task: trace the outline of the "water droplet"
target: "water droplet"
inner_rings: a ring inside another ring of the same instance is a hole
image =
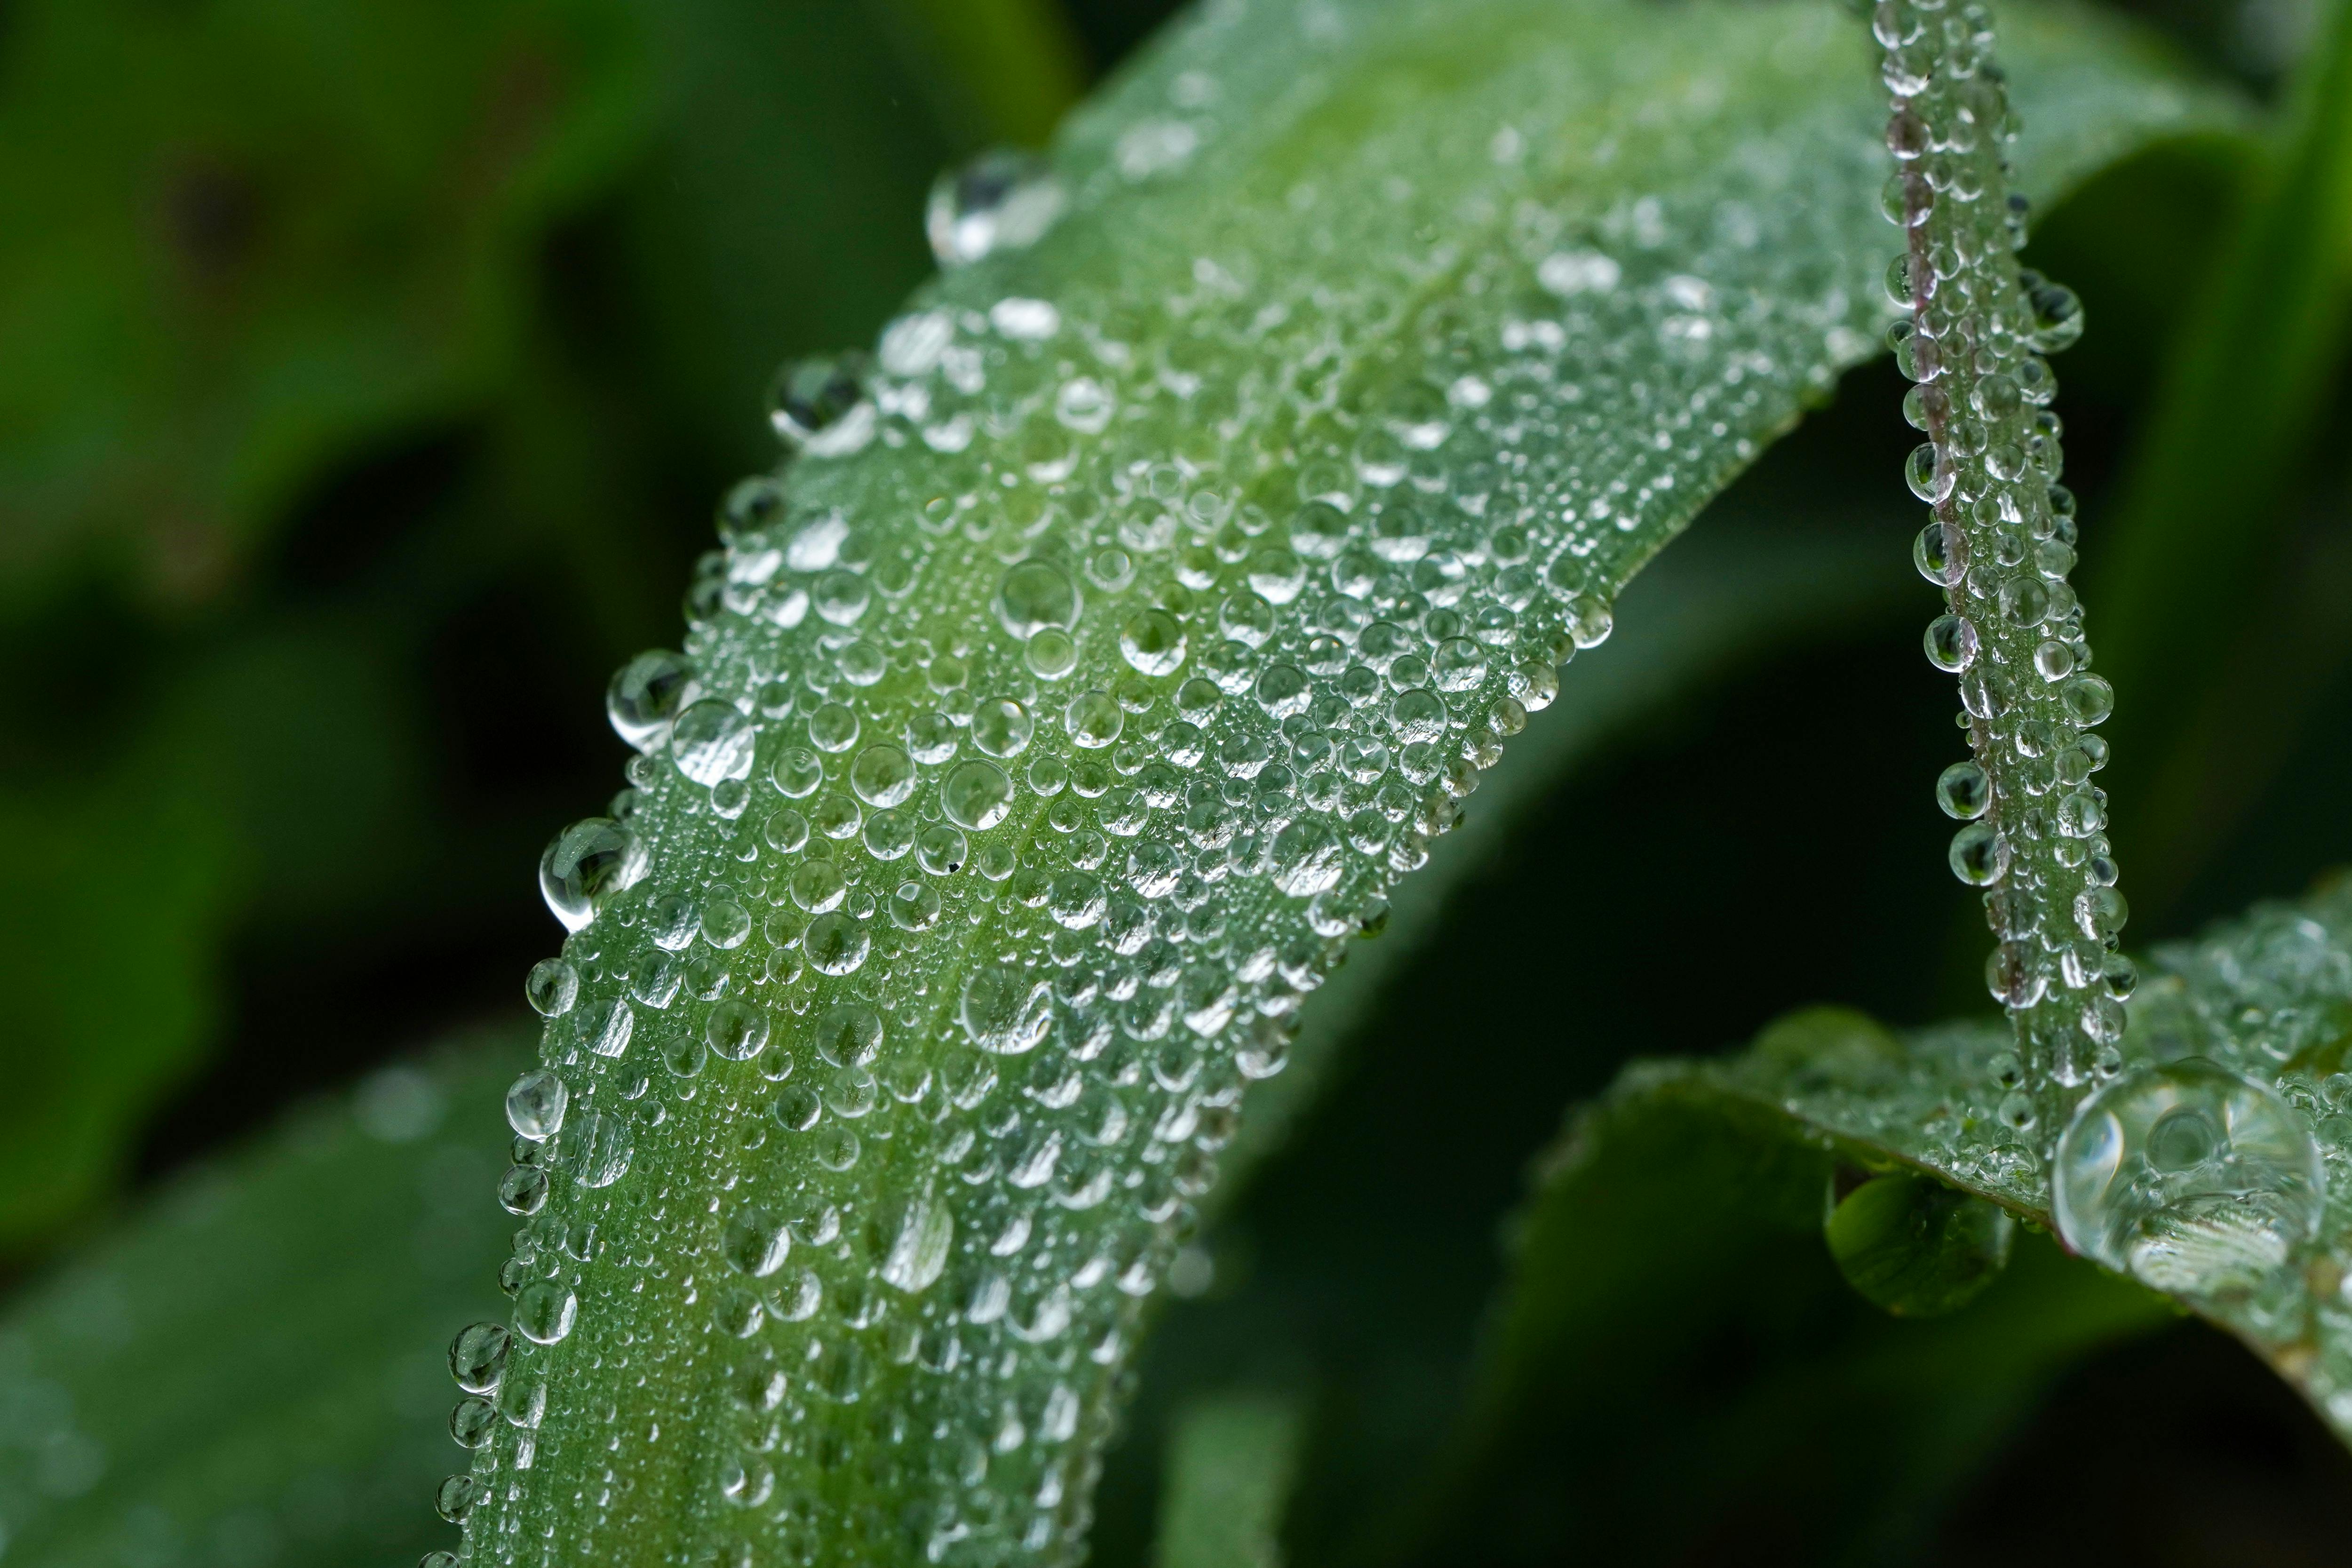
[[[1936,791],[1938,805],[1948,816],[1963,820],[1972,820],[1982,816],[1989,807],[1990,801],[1989,781],[1983,769],[1976,762],[1964,760],[1947,768],[1938,778]]]
[[[837,911],[819,915],[811,923],[803,939],[803,948],[811,965],[823,973],[838,976],[853,973],[863,964],[870,948],[870,938],[866,929],[854,919]]]
[[[865,401],[862,381],[866,371],[865,355],[854,352],[832,356],[816,356],[789,363],[779,372],[769,392],[770,420],[780,440],[819,455],[838,455],[863,446],[872,432],[872,405]]]
[[[2204,1058],[2192,1058],[2137,1070],[2100,1089],[2079,1107],[2060,1141],[2054,1171],[2053,1205],[2060,1231],[2073,1248],[2168,1293],[2202,1295],[2247,1287],[2281,1265],[2316,1233],[2324,1204],[2321,1159],[2311,1132],[2277,1092]]]
[[[1041,980],[1026,984],[1019,974],[992,964],[976,971],[965,983],[958,1016],[970,1038],[982,1049],[1002,1056],[1020,1055],[1035,1047],[1044,1038],[1053,1021],[1052,986]]]
[[[1014,790],[1012,780],[1003,769],[990,762],[973,758],[959,764],[947,774],[940,786],[940,805],[948,819],[959,827],[972,831],[983,831],[998,825],[1008,813]]]
[[[573,1119],[564,1142],[566,1160],[574,1180],[583,1187],[600,1188],[611,1186],[626,1173],[634,1152],[633,1129],[627,1116],[616,1110],[602,1110],[591,1106]]]
[[[570,1093],[562,1079],[551,1068],[542,1068],[521,1074],[509,1089],[505,1101],[507,1120],[518,1136],[537,1143],[555,1136],[562,1126]]]
[[[629,831],[609,818],[595,817],[575,823],[558,835],[541,858],[539,881],[547,906],[569,931],[583,930],[613,897],[635,885],[645,874],[648,861],[643,847]]]
[[[496,1388],[504,1371],[510,1342],[508,1329],[495,1322],[477,1322],[460,1331],[452,1342],[447,1357],[453,1376],[459,1387],[469,1394],[488,1394]]]
[[[953,1213],[945,1202],[927,1194],[910,1199],[882,1265],[881,1273],[884,1281],[908,1294],[917,1294],[928,1289],[944,1271],[954,1237]]]
[[[1081,693],[1067,704],[1065,710],[1065,725],[1073,741],[1081,748],[1098,749],[1109,746],[1121,733],[1125,714],[1117,701],[1108,693],[1098,689]]]
[[[1076,625],[1080,608],[1077,589],[1066,573],[1051,562],[1029,559],[1009,569],[1001,582],[997,600],[997,614],[1007,631],[1025,642],[1049,628],[1066,631]]]
[[[736,1061],[749,1060],[760,1055],[768,1042],[770,1028],[767,1017],[759,1008],[739,999],[721,1003],[711,1011],[704,1034],[712,1050],[726,1059]]]
[[[776,1272],[785,1262],[793,1242],[784,1221],[763,1208],[753,1206],[740,1210],[726,1225],[722,1239],[722,1254],[730,1267],[751,1278],[764,1278]]]
[[[577,1299],[572,1290],[557,1282],[542,1280],[525,1288],[515,1300],[515,1330],[537,1344],[551,1344],[560,1342],[571,1332],[577,1316]]]
[[[728,701],[712,699],[694,703],[679,713],[672,728],[671,752],[678,771],[691,781],[707,786],[750,775],[756,753],[757,733],[750,720]]]
[[[557,1017],[568,1013],[575,1004],[579,989],[579,976],[572,965],[561,959],[551,958],[541,961],[533,966],[526,980],[526,996],[533,1009],[543,1016]]]
[[[1960,829],[1952,839],[1948,857],[1954,874],[1963,881],[1977,886],[1988,886],[1999,880],[2009,865],[2010,847],[1992,824],[1976,821]]]
[[[1979,637],[1975,626],[1964,616],[1947,613],[1931,621],[1924,636],[1923,644],[1927,658],[1937,668],[1950,673],[1961,673],[1972,665],[1979,650]]]
[[[907,752],[895,745],[881,743],[865,747],[852,763],[849,777],[851,787],[860,799],[871,805],[886,808],[899,805],[912,794],[916,782],[915,764]]]
[[[1145,608],[1129,616],[1122,626],[1119,638],[1122,654],[1129,665],[1144,676],[1157,678],[1171,675],[1182,664],[1186,650],[1186,637],[1175,617],[1160,608]]]
[[[1050,228],[1066,205],[1064,189],[1045,158],[1025,151],[1001,149],[982,153],[961,169],[942,174],[932,189],[926,207],[925,230],[935,257],[943,268],[967,265],[1000,250],[1019,249],[1034,243]]]
[[[607,712],[614,728],[624,741],[643,753],[656,750],[667,737],[672,721],[693,691],[696,672],[693,664],[682,655],[667,649],[642,653],[615,673],[607,692]]]
[[[1954,1311],[1978,1297],[2006,1267],[2015,1226],[2010,1215],[1990,1203],[1921,1175],[1897,1172],[1864,1182],[1838,1202],[1824,1225],[1824,1238],[1842,1274],[1858,1293],[1897,1317],[1931,1317]]]

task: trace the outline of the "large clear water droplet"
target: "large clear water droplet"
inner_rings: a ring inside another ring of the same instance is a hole
[[[1066,631],[1076,624],[1080,605],[1076,587],[1068,574],[1052,562],[1030,559],[1009,568],[1000,584],[996,608],[1000,619],[1009,633],[1024,641],[1049,628]]]
[[[646,869],[646,854],[635,837],[610,818],[594,817],[573,824],[557,836],[542,856],[539,872],[541,892],[550,910],[569,931],[584,929],[608,900],[641,879]]]
[[[1042,980],[1027,984],[1023,975],[990,965],[975,972],[966,983],[961,1001],[960,1018],[969,1036],[980,1048],[999,1055],[1019,1055],[1032,1049],[1043,1040],[1053,1019],[1051,986]]]
[[[1002,148],[985,153],[960,170],[942,174],[930,192],[925,216],[926,232],[936,258],[944,268],[966,265],[999,250],[1021,248],[1034,243],[1052,226],[1066,205],[1065,191],[1045,159],[1033,153]]]
[[[696,673],[693,664],[681,654],[663,648],[642,653],[615,673],[607,691],[607,713],[613,727],[624,741],[643,753],[657,749],[667,734],[671,722],[691,694]]]
[[[758,735],[751,721],[729,701],[713,699],[694,703],[681,712],[674,722],[671,738],[673,760],[682,775],[707,787],[727,780],[748,778],[754,763]]]
[[[946,1203],[927,1194],[910,1200],[881,1269],[884,1281],[908,1294],[919,1293],[934,1283],[944,1270],[954,1236],[953,1214]]]
[[[1916,1173],[1895,1173],[1861,1183],[1837,1203],[1824,1222],[1824,1239],[1842,1274],[1859,1294],[1895,1316],[1926,1317],[1952,1312],[1973,1300],[2006,1268],[2015,1226],[2010,1215],[1990,1203]]]
[[[2053,1179],[2053,1205],[2060,1233],[2074,1249],[2170,1293],[2201,1296],[2248,1286],[2284,1263],[2317,1231],[2324,1201],[2320,1155],[2311,1132],[2277,1092],[2209,1060],[2194,1058],[2136,1071],[2098,1091],[2079,1107],[2060,1141]]]

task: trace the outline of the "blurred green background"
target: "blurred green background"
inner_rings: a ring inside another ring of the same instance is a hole
[[[600,695],[613,667],[679,634],[677,601],[723,486],[773,458],[759,398],[779,361],[869,338],[929,266],[919,209],[937,172],[992,142],[1041,142],[1066,107],[1175,7],[1149,0],[9,0],[0,20],[0,651],[13,700],[0,729],[0,1260],[21,1279],[139,1190],[319,1091],[462,1024],[515,1014],[522,973],[557,942],[530,876],[545,839],[621,784]],[[1981,1008],[1982,925],[1948,874],[1928,782],[1958,751],[1949,687],[1916,649],[1930,598],[1909,571],[1899,381],[1880,364],[1742,482],[1693,541],[1860,538],[1881,553],[1802,634],[1748,637],[1577,771],[1452,905],[1442,932],[1384,979],[1380,1024],[1340,1083],[1215,1235],[1198,1303],[1171,1315],[1145,1367],[1145,1399],[1104,1494],[1106,1557],[1138,1558],[1166,1391],[1209,1380],[1311,1384],[1319,1446],[1296,1529],[1344,1556],[1351,1513],[1405,1462],[1454,1386],[1500,1264],[1495,1228],[1566,1104],[1601,1087],[1627,1056],[1712,1053],[1794,1005],[1834,999],[1906,1024]],[[2112,789],[2139,946],[2352,859],[2342,782],[2352,768],[2352,579],[2338,309],[2318,327],[2305,433],[2270,481],[2203,476],[2243,500],[2244,572],[2190,606],[2202,668],[2125,690]],[[2188,1327],[2121,1346],[2076,1372],[2000,1454],[1978,1455],[1907,1535],[1933,1561],[2336,1562],[2352,1462],[2233,1346]],[[2059,365],[2095,641],[2118,497],[2262,163],[2243,142],[2166,147],[2108,174],[2047,217],[2030,258],[2084,295],[2092,331]],[[1789,1476],[1841,1464],[1834,1415],[1775,1445],[1670,1562],[1806,1561],[1822,1541],[1782,1516]],[[2210,71],[2273,95],[2314,27],[2297,0],[2148,0],[2140,14]],[[1584,1526],[1595,1560],[1622,1562],[1685,1477],[1654,1464]],[[1778,1353],[1736,1323],[1706,1375],[1719,1392]],[[2306,236],[2337,302],[2352,234]],[[2158,591],[2136,613],[2163,628],[2185,624]],[[1560,1450],[1563,1471],[1594,1463],[1591,1433]],[[1835,800],[1834,852],[1811,840]]]

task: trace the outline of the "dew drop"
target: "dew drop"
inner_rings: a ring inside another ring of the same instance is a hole
[[[555,1344],[570,1334],[577,1317],[577,1300],[573,1292],[558,1282],[542,1280],[525,1288],[515,1300],[515,1330],[537,1344]]]
[[[614,728],[624,741],[643,753],[657,749],[669,733],[670,724],[692,694],[696,671],[692,663],[682,655],[669,650],[653,650],[639,655],[615,673],[607,692],[607,712]]]
[[[1976,1299],[2005,1268],[2015,1227],[2010,1215],[1989,1202],[1921,1175],[1900,1172],[1864,1181],[1836,1204],[1824,1225],[1824,1237],[1832,1258],[1850,1285],[1866,1299],[1897,1317],[1932,1317],[1954,1311]]]
[[[516,1079],[506,1093],[505,1106],[508,1121],[519,1137],[540,1143],[556,1135],[562,1126],[570,1094],[562,1079],[551,1068],[542,1068],[524,1073]]]
[[[1028,560],[1009,568],[1001,582],[996,601],[998,617],[1007,631],[1025,642],[1049,628],[1066,632],[1076,625],[1080,608],[1077,590],[1067,574],[1050,561]]]
[[[557,836],[541,858],[539,873],[541,893],[550,910],[569,931],[584,929],[612,898],[641,880],[647,868],[647,856],[635,836],[610,818],[594,817],[573,824]]]
[[[942,174],[931,190],[925,212],[925,231],[935,257],[942,268],[962,267],[1001,250],[1025,248],[1050,229],[1066,204],[1064,189],[1045,158],[1025,151],[1001,149],[984,153],[957,171]]]
[[[678,714],[671,731],[671,754],[679,772],[692,781],[709,787],[727,780],[747,778],[753,765],[758,734],[749,719],[730,702],[714,699],[694,703]]]
[[[2316,1233],[2325,1201],[2317,1144],[2297,1115],[2275,1091],[2205,1058],[2190,1058],[2132,1072],[2095,1093],[2078,1108],[2060,1141],[2053,1181],[2054,1209],[2061,1233],[2073,1248],[2169,1293],[2203,1296],[2252,1285],[2284,1263]]]

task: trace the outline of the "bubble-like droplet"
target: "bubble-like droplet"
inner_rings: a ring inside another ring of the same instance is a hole
[[[943,174],[933,186],[926,207],[925,230],[935,257],[943,268],[966,265],[997,251],[1026,247],[1045,234],[1060,215],[1066,201],[1063,188],[1045,158],[1024,150],[999,149],[982,153],[961,169]]]
[[[643,753],[656,750],[667,736],[673,720],[690,695],[696,673],[694,665],[683,655],[666,648],[642,653],[616,672],[607,690],[607,713],[614,730],[625,742]]]
[[[1028,560],[1012,566],[1002,578],[996,601],[998,617],[1008,632],[1024,642],[1049,628],[1066,631],[1076,624],[1080,602],[1076,585],[1061,567],[1046,560]]]
[[[1948,816],[1961,820],[1973,820],[1982,816],[1990,805],[1990,784],[1984,770],[1971,759],[1950,764],[1939,776],[1937,786],[1937,804]]]
[[[572,965],[559,957],[541,961],[533,966],[526,980],[526,997],[535,1011],[546,1018],[561,1016],[569,1012],[575,1004],[579,989],[579,975]]]
[[[504,1369],[510,1343],[509,1330],[496,1322],[477,1322],[460,1331],[452,1342],[447,1356],[454,1379],[462,1390],[476,1394],[489,1393],[497,1387]]]
[[[436,1494],[436,1508],[441,1518],[451,1523],[464,1523],[485,1494],[485,1487],[471,1475],[459,1474],[447,1477],[440,1483]]]
[[[562,1128],[570,1092],[561,1077],[551,1068],[541,1068],[521,1074],[508,1089],[505,1101],[507,1120],[518,1136],[538,1143],[552,1137]]]
[[[752,1206],[739,1211],[727,1224],[722,1237],[722,1253],[729,1267],[753,1278],[763,1278],[776,1272],[785,1262],[791,1247],[791,1237],[784,1220],[761,1207]]]
[[[602,1110],[591,1105],[573,1119],[564,1142],[565,1161],[575,1181],[583,1187],[601,1188],[614,1184],[626,1173],[634,1152],[633,1128],[626,1115],[617,1110]]]
[[[965,984],[958,1015],[969,1037],[981,1049],[1002,1056],[1022,1055],[1042,1043],[1053,1022],[1052,987],[1045,980],[1028,981],[1021,973],[997,964],[988,964],[974,972]]]
[[[1075,742],[1081,748],[1097,749],[1108,746],[1118,738],[1124,725],[1124,713],[1117,701],[1107,691],[1092,690],[1079,694],[1067,704],[1065,710],[1065,726]]]
[[[577,1299],[572,1291],[557,1281],[541,1280],[525,1288],[516,1298],[514,1325],[517,1331],[537,1344],[557,1343],[571,1332],[577,1316]]]
[[[884,743],[866,746],[851,764],[849,778],[852,790],[868,805],[885,809],[903,803],[914,790],[916,780],[914,763],[906,752],[895,745]]]
[[[1859,1294],[1897,1317],[1928,1317],[1952,1312],[1975,1299],[2006,1267],[2015,1227],[2010,1215],[1992,1204],[1921,1175],[1897,1172],[1861,1183],[1837,1203],[1824,1224],[1824,1239],[1842,1274]]]
[[[953,1212],[944,1201],[927,1194],[909,1200],[880,1270],[884,1280],[905,1293],[917,1294],[928,1289],[944,1271],[954,1237]]]
[[[823,454],[864,444],[854,440],[858,424],[871,425],[870,406],[865,404],[862,382],[866,364],[863,353],[851,353],[830,356],[814,356],[789,363],[779,372],[769,392],[769,410],[772,424],[780,440]]]
[[[2202,1295],[2249,1286],[2285,1263],[2317,1231],[2325,1199],[2321,1157],[2310,1131],[2276,1091],[2205,1058],[2193,1058],[2139,1069],[2098,1090],[2078,1108],[2059,1142],[2053,1178],[2053,1205],[2060,1232],[2074,1249],[2168,1293]]]
[[[750,1003],[739,1000],[729,1000],[713,1008],[706,1026],[705,1036],[712,1050],[728,1060],[740,1061],[754,1058],[765,1048],[771,1029],[765,1014]]]
[[[803,949],[811,965],[823,973],[838,976],[853,973],[863,964],[870,948],[870,936],[856,919],[837,911],[822,914],[813,921],[803,937]]]
[[[1181,666],[1186,653],[1186,635],[1174,616],[1160,608],[1145,608],[1129,616],[1122,626],[1119,638],[1122,655],[1129,665],[1143,675],[1156,678],[1171,675]]]
[[[679,772],[693,782],[708,786],[749,776],[754,762],[758,735],[751,721],[729,701],[714,699],[696,702],[678,714],[671,731],[672,758]]]
[[[646,851],[635,836],[613,819],[593,816],[572,825],[555,837],[541,858],[539,873],[541,889],[549,909],[569,931],[584,929],[612,898],[641,880],[648,866]]]
[[[885,1023],[877,1011],[863,1003],[844,1003],[829,1009],[819,1018],[815,1030],[815,1045],[822,1058],[836,1068],[863,1068],[870,1064],[879,1053],[885,1036]]]
[[[1932,620],[1924,634],[1923,646],[1927,658],[1936,667],[1949,673],[1961,673],[1973,664],[1979,647],[1979,633],[1973,624],[1964,616],[1948,613]]]
[[[1973,886],[1988,886],[2000,879],[2009,865],[2010,847],[1992,824],[1977,821],[1960,829],[1952,839],[1948,853],[1948,862],[1957,878]]]
[[[1009,810],[1013,792],[1013,781],[1003,769],[990,762],[973,758],[959,764],[947,774],[940,787],[940,805],[947,817],[960,828],[982,832],[1001,823]]]

